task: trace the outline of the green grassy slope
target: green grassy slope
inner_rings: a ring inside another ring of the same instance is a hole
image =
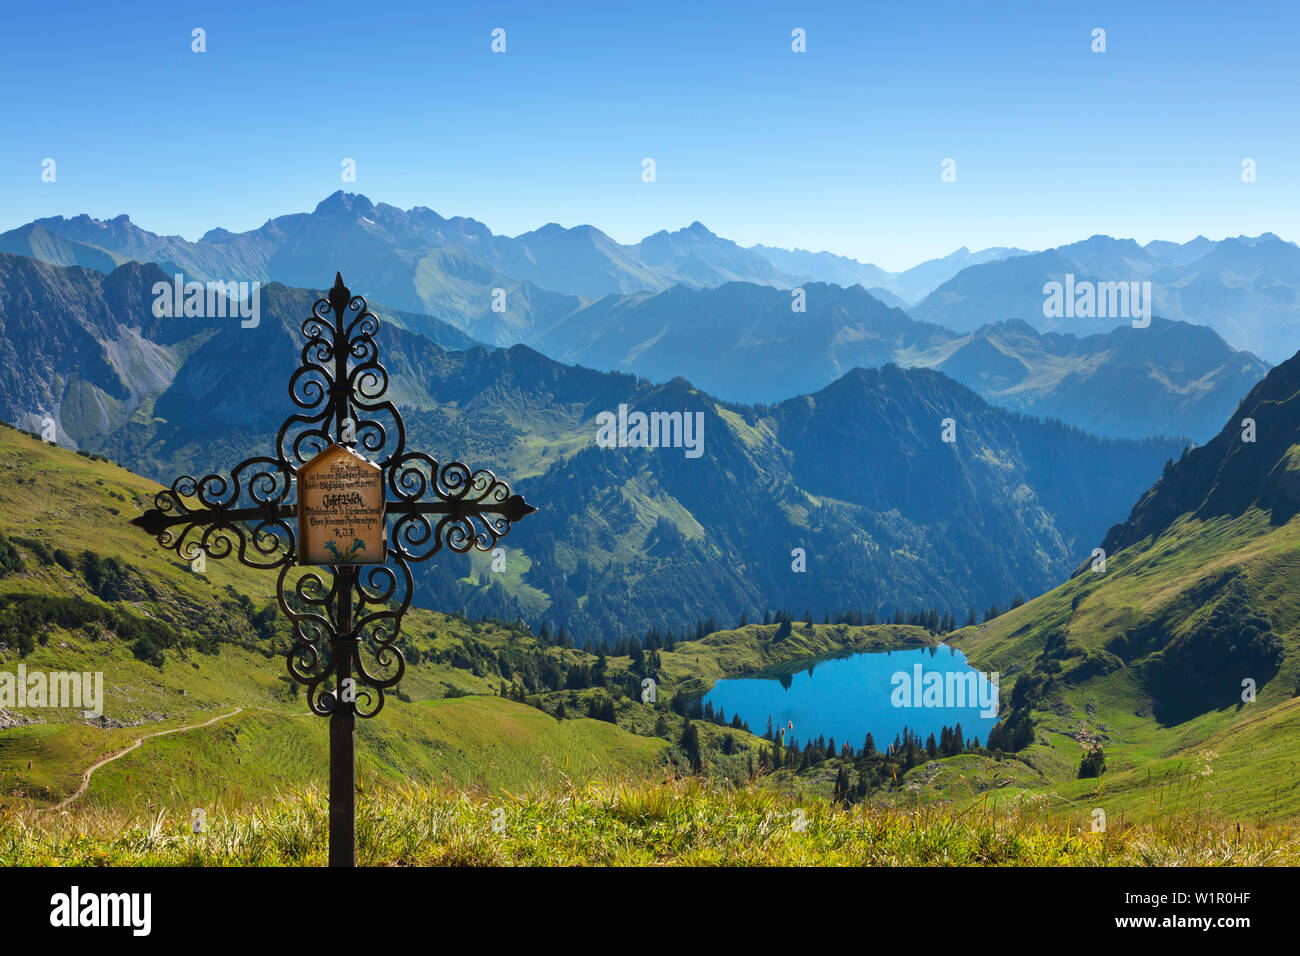
[[[1300,356],[1275,367],[1250,393],[1216,437],[1166,466],[1162,478],[1140,498],[1126,521],[1113,527],[1102,543],[1106,566],[1085,563],[1066,583],[981,627],[961,630],[950,637],[979,668],[1003,672],[1004,711],[1010,724],[1029,712],[1034,726],[1020,755],[1052,786],[1053,799],[1106,808],[1108,813],[1155,814],[1191,807],[1249,823],[1300,816],[1300,793],[1295,786],[1300,764],[1300,564]],[[1100,741],[1106,770],[1099,778],[1076,779],[1084,741]]]
[[[1005,694],[1020,680],[1035,684],[1033,742],[1013,760],[964,755],[914,766],[891,792],[872,792],[874,804],[900,806],[938,800],[964,805],[1025,797],[1052,812],[1085,820],[1095,807],[1122,821],[1187,810],[1264,826],[1300,815],[1300,799],[1292,790],[1300,722],[1294,692],[1300,679],[1299,521],[1276,523],[1272,514],[1254,507],[1235,515],[1187,518],[1110,556],[1105,575],[1086,572],[982,627],[966,628],[948,637],[982,669],[1002,671]],[[156,738],[99,769],[77,806],[88,812],[255,804],[324,780],[326,730],[284,676],[288,632],[281,621],[260,632],[257,618],[273,600],[269,574],[213,559],[201,575],[126,522],[150,503],[157,486],[113,464],[46,445],[25,433],[0,428],[0,565],[15,555],[21,566],[0,569],[0,669],[103,670],[106,687],[105,719],[92,723],[69,711],[0,713],[0,804],[47,807],[77,790],[84,769],[154,731],[189,726],[243,709],[209,726]],[[667,706],[675,694],[700,694],[723,676],[750,674],[841,652],[925,645],[935,640],[924,628],[795,624],[788,638],[776,640],[777,625],[746,625],[656,651],[661,703],[650,708],[621,685],[637,683],[630,657],[610,657],[604,687],[538,687],[498,666],[501,660],[549,660],[558,670],[594,667],[596,656],[573,648],[547,647],[525,631],[416,608],[407,617],[402,640],[415,662],[378,719],[359,724],[359,783],[364,793],[409,784],[525,791],[532,786],[662,774],[685,722]],[[1286,652],[1276,673],[1259,673],[1256,702],[1232,702],[1242,674],[1222,674],[1229,700],[1174,717],[1152,683],[1152,669],[1178,641],[1194,639],[1240,586]],[[47,621],[29,635],[31,650],[20,655],[8,614],[35,597],[117,614],[73,627]],[[746,759],[714,759],[729,733],[745,755],[761,755],[768,744],[750,734],[696,721],[713,772],[733,780]],[[838,762],[830,760],[799,777],[784,771],[759,780],[759,788],[809,798],[829,793]],[[129,636],[133,621],[164,624],[178,636],[159,666],[140,659]],[[1076,780],[1082,732],[1098,735],[1105,744],[1108,771],[1098,780]],[[82,547],[119,562],[111,596],[78,555]],[[586,717],[605,697],[613,698],[614,724]],[[49,557],[60,543],[68,551],[63,562]]]
[[[407,704],[397,700],[374,720],[362,722],[358,730],[358,777],[362,790],[405,782],[520,790],[535,784],[641,774],[653,765],[665,741],[633,735],[611,724],[586,718],[561,721],[531,707],[501,698],[472,696]],[[91,807],[197,806],[236,805],[264,800],[276,792],[322,783],[329,756],[326,722],[309,714],[249,711],[200,731],[163,737],[98,770],[86,802]]]
[[[1183,520],[1153,541],[1144,541],[1108,558],[1105,574],[1086,571],[1048,593],[980,627],[962,629],[949,637],[980,669],[1002,672],[1004,697],[1014,682],[1029,673],[1052,673],[1049,688],[1034,706],[1035,741],[1021,754],[1064,798],[1135,813],[1202,806],[1246,821],[1300,816],[1300,793],[1293,785],[1300,773],[1300,701],[1295,698],[1300,669],[1300,521],[1273,527],[1267,514],[1255,509],[1240,516]],[[1196,713],[1164,715],[1149,671],[1158,652],[1125,647],[1132,635],[1155,634],[1163,638],[1193,635],[1211,612],[1224,580],[1243,582],[1253,610],[1267,616],[1286,653],[1275,675],[1228,672],[1216,675],[1221,704]],[[1099,735],[1105,746],[1107,772],[1098,780],[1074,780],[1081,756],[1080,732]],[[1241,701],[1241,681],[1249,677],[1257,682],[1255,702]],[[1049,640],[1065,640],[1056,652],[1047,651]]]
[[[212,559],[200,575],[127,522],[151,502],[157,486],[109,462],[49,446],[21,431],[0,428],[0,531],[22,567],[0,574],[0,627],[6,627],[0,669],[103,671],[105,688],[104,717],[90,722],[75,710],[31,709],[1,713],[0,801],[48,805],[76,791],[85,768],[154,731],[197,724],[242,707],[242,712],[209,726],[152,740],[96,772],[83,801],[91,805],[200,805],[222,796],[266,797],[278,789],[324,782],[326,721],[307,714],[305,701],[287,679],[283,654],[289,643],[287,627],[277,620],[269,639],[257,631],[251,616],[274,601],[270,574]],[[501,677],[448,662],[470,644],[533,653],[539,644],[529,634],[415,608],[406,617],[402,642],[420,656],[376,720],[359,722],[359,774],[362,784],[413,780],[518,788],[564,773],[572,780],[653,768],[667,743],[586,718],[563,722],[524,704],[496,697]],[[35,600],[69,603],[109,617],[79,626],[6,618],[13,608]],[[138,622],[164,623],[178,635],[178,646],[165,648],[161,668],[138,657],[125,631]],[[83,548],[115,561],[111,583],[94,587],[79,553]],[[25,655],[16,643],[25,633],[33,646]]]

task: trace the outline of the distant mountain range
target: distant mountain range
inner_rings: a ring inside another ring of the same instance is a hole
[[[393,314],[379,341],[415,446],[497,470],[543,508],[507,540],[513,573],[499,577],[450,554],[423,567],[423,600],[476,613],[519,614],[584,635],[644,632],[649,627],[692,628],[699,616],[737,617],[777,605],[823,612],[843,608],[979,607],[1038,592],[1075,566],[1183,445],[1170,440],[1112,441],[996,408],[938,371],[856,368],[814,393],[758,410],[718,401],[678,377],[661,386],[631,376],[565,366],[528,348],[467,348],[463,333],[445,327],[443,344],[403,328],[413,317]],[[47,414],[85,449],[104,453],[156,479],[223,469],[246,455],[264,452],[290,407],[284,384],[300,356],[302,323],[318,293],[273,283],[262,290],[261,323],[244,329],[237,320],[153,319],[149,290],[166,276],[157,266],[128,263],[107,276],[0,254],[2,416],[32,428]],[[598,448],[596,415],[620,407],[702,414],[704,451],[695,459],[680,449]],[[807,572],[792,569],[795,548],[806,553]],[[956,442],[942,440],[945,418],[952,418]]]
[[[900,364],[937,368],[996,404],[1046,418],[1056,418],[1099,435],[1137,437],[1154,434],[1184,435],[1199,443],[1214,433],[1239,399],[1267,372],[1268,366],[1251,353],[1235,350],[1210,328],[1156,317],[1146,330],[1125,326],[1080,338],[1070,334],[1040,333],[1023,321],[1007,320],[946,340],[937,335],[928,348],[895,355]]]
[[[1129,320],[1113,316],[1045,317],[1043,285],[1072,274],[1079,282],[1152,282],[1155,315],[1214,328],[1228,343],[1276,362],[1288,357],[1300,342],[1300,248],[1269,233],[1213,241],[1202,236],[1185,243],[1156,240],[1146,243],[1100,236],[1036,253],[1003,246],[972,252],[965,248],[897,273],[828,252],[740,246],[696,222],[675,232],[661,231],[632,245],[622,245],[591,225],[564,228],[554,223],[514,237],[496,235],[483,224],[465,217],[445,218],[423,206],[405,210],[340,190],[323,200],[312,212],[279,216],[245,233],[212,228],[197,243],[147,232],[124,215],[103,222],[84,215],[40,219],[0,235],[0,251],[107,271],[128,259],[157,262],[165,271],[181,270],[196,278],[279,281],[298,286],[315,282],[320,269],[342,269],[362,281],[375,299],[393,308],[443,319],[492,344],[515,345],[592,300],[607,296],[662,292],[677,284],[700,290],[740,281],[787,290],[810,283],[862,286],[887,305],[906,308],[914,318],[963,333],[1014,317],[1040,329],[1084,336],[1107,332]],[[497,288],[505,292],[505,313],[492,309]]]
[[[46,218],[0,235],[0,251],[108,272],[125,261],[155,261],[164,271],[204,279],[275,281],[304,287],[338,267],[406,327],[445,342],[449,325],[490,346],[527,344],[561,361],[641,374],[661,382],[680,375],[726,400],[769,403],[821,388],[852,367],[893,363],[941,368],[994,402],[1112,436],[1176,434],[1202,440],[1266,368],[1259,358],[1228,346],[1257,341],[1265,358],[1289,355],[1299,328],[1300,249],[1275,237],[1138,243],[1100,236],[1040,253],[1008,248],[956,252],[897,274],[825,252],[738,246],[697,223],[623,246],[590,225],[567,229],[552,223],[516,237],[497,236],[476,220],[373,203],[364,196],[337,191],[309,213],[280,216],[244,234],[213,228],[197,242],[155,235],[122,216],[104,222],[87,216]],[[1068,275],[1081,282],[1151,281],[1156,319],[1149,337],[1111,334],[1132,324],[1127,318],[1044,317],[1044,285]],[[807,311],[792,311],[795,288],[802,290]],[[1195,326],[1208,326],[1220,334],[1204,336]]]
[[[565,295],[593,298],[612,293],[658,291],[677,284],[709,286],[736,280],[789,287],[795,283],[763,256],[715,235],[698,222],[675,232],[661,231],[634,245],[621,245],[590,224],[565,229],[554,222],[515,237],[496,235],[480,222],[464,217],[445,218],[422,206],[405,210],[340,190],[320,202],[313,212],[278,216],[255,230],[239,233],[213,228],[196,242],[156,235],[135,225],[125,214],[104,222],[86,216],[45,218],[0,235],[0,251],[29,255],[44,251],[70,261],[57,263],[93,266],[108,255],[178,267],[199,278],[296,282],[302,270],[337,266],[371,271],[369,287],[397,307],[436,305],[436,290],[429,287],[429,273],[440,271],[443,260],[435,251],[453,247],[473,260],[485,279],[495,271],[512,286],[525,281]]]
[[[966,267],[1026,254],[1023,249],[996,247],[972,253],[964,246],[944,257],[927,261],[902,272],[892,273],[873,265],[823,251],[815,253],[800,249],[790,250],[756,245],[749,248],[763,255],[786,274],[797,277],[801,285],[803,281],[820,282],[844,286],[861,285],[887,304],[899,307],[918,301],[931,291]]]
[[[1242,237],[1215,242],[1200,237],[1185,244],[1153,242],[1141,247],[1136,242],[1101,236],[1047,251],[970,266],[937,287],[908,311],[918,320],[935,323],[956,331],[967,331],[1008,318],[1019,318],[1041,331],[1057,331],[1083,335],[1106,332],[1131,321],[1111,316],[1046,317],[1044,285],[1072,275],[1074,283],[1150,282],[1154,314],[1211,327],[1234,346],[1248,350],[1273,363],[1288,358],[1300,345],[1300,248],[1268,232],[1256,238]]]
[[[736,401],[768,403],[823,387],[852,368],[887,364],[937,368],[994,402],[1035,415],[1055,418],[1107,436],[1185,435],[1200,441],[1214,433],[1241,397],[1268,369],[1254,355],[1234,350],[1208,328],[1156,318],[1149,329],[1120,328],[1080,339],[1070,334],[1041,334],[1023,321],[998,322],[964,334],[912,319],[904,311],[886,306],[860,287],[811,284],[804,287],[806,312],[792,314],[789,292],[734,282],[715,289],[673,288],[659,294],[603,298],[562,318],[528,343],[562,361],[604,369],[629,371],[660,381],[680,374],[711,393]]]
[[[552,223],[514,237],[493,234],[484,224],[466,217],[445,218],[422,206],[406,210],[338,190],[309,213],[284,215],[269,220],[260,228],[242,233],[212,228],[196,242],[156,235],[135,225],[125,214],[103,222],[87,216],[44,218],[0,235],[0,251],[33,256],[58,265],[79,265],[106,271],[128,259],[157,262],[165,269],[179,268],[197,278],[257,280],[301,284],[300,269],[320,269],[321,257],[345,257],[335,266],[350,266],[354,272],[388,258],[395,260],[371,275],[368,287],[393,306],[438,314],[455,301],[447,288],[467,279],[460,255],[430,256],[436,250],[454,247],[476,264],[480,279],[492,279],[510,290],[525,282],[549,291],[591,299],[614,293],[655,292],[679,284],[701,289],[739,280],[789,289],[808,281],[864,285],[903,302],[914,302],[964,267],[1023,253],[1015,249],[989,249],[972,254],[965,248],[897,274],[833,254],[755,246],[747,249],[714,234],[698,221],[674,232],[662,230],[632,245],[622,245],[590,224],[568,228]]]

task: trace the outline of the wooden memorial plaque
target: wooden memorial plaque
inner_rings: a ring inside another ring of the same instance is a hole
[[[379,466],[337,442],[322,451],[297,471],[299,565],[339,565],[382,564],[386,562],[385,497],[383,472]]]

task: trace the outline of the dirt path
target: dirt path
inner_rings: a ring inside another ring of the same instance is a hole
[[[207,727],[217,722],[234,716],[243,710],[242,706],[227,714],[218,716],[203,723],[169,729],[145,735],[139,738],[129,747],[94,764],[82,774],[82,783],[76,792],[52,808],[52,811],[58,811],[69,805],[86,792],[94,772],[103,766],[122,757],[140,747],[145,740],[176,733]]]

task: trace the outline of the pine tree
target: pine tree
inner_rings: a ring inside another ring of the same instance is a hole
[[[838,770],[834,786],[834,793],[833,798],[834,802],[842,804],[847,802],[849,787],[849,782],[847,774],[843,765],[841,765]]]
[[[702,769],[702,755],[698,731],[695,725],[688,720],[683,731],[680,744],[690,764],[692,770],[697,772]]]

